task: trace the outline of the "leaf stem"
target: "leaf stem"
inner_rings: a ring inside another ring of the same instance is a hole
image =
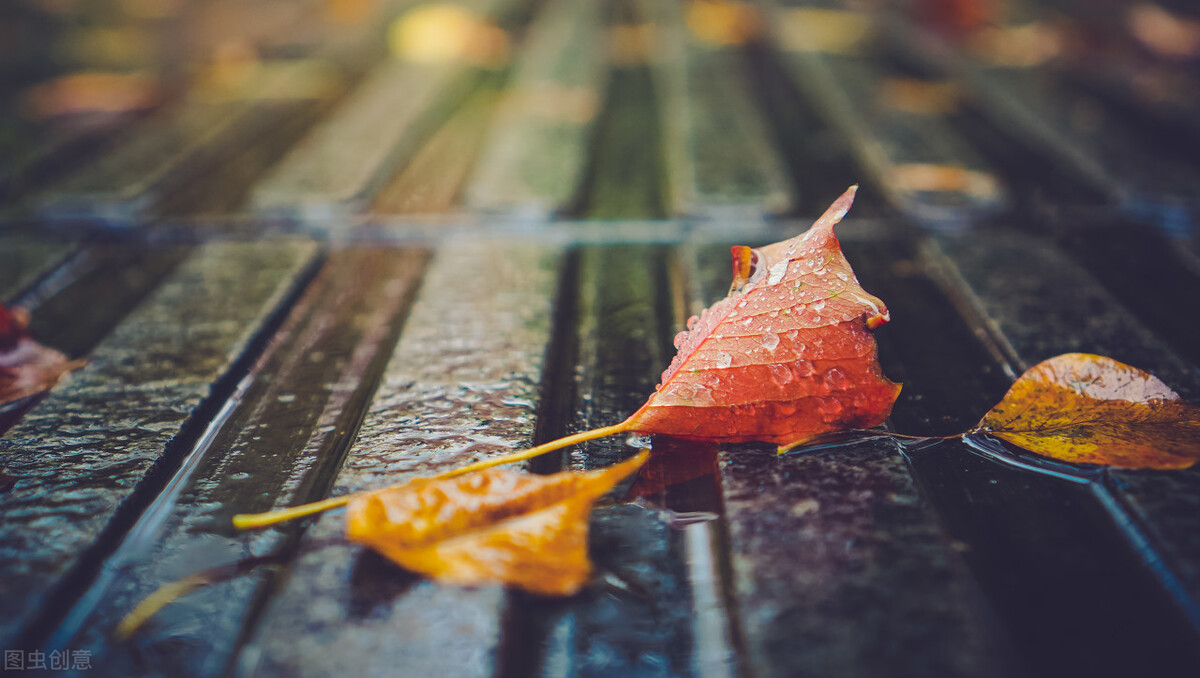
[[[629,431],[633,417],[620,423],[570,435],[515,453],[484,460],[432,476],[437,479],[451,478],[501,465],[527,460],[555,450],[591,440]],[[259,529],[283,522],[319,513],[346,505],[355,497],[380,490],[372,490],[363,492],[339,496],[293,507],[255,514],[238,514],[233,517],[233,525],[237,530]]]

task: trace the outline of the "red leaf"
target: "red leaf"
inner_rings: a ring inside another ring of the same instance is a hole
[[[32,339],[27,332],[28,316],[20,310],[10,310],[0,304],[0,405],[10,403],[52,388],[63,375],[82,364],[70,360],[60,352],[43,346]]]
[[[890,319],[882,301],[862,290],[832,230],[853,203],[856,187],[851,188],[803,235],[759,249],[733,247],[734,281],[729,295],[689,321],[690,329],[676,337],[678,352],[652,397],[628,421],[627,430],[725,442],[764,441],[790,448],[820,433],[879,425],[887,418],[901,387],[882,375],[874,339],[869,331]]]

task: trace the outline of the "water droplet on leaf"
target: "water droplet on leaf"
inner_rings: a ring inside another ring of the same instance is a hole
[[[762,336],[761,341],[764,348],[773,352],[778,347],[780,340],[777,334],[771,332],[767,332]]]
[[[841,390],[846,387],[848,380],[844,372],[839,367],[833,367],[824,373],[823,379],[825,386],[831,390]]]

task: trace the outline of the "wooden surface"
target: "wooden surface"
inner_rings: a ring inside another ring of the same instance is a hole
[[[936,35],[917,3],[869,14],[847,1],[658,4],[636,0],[477,0],[448,15],[420,15],[421,3],[302,3],[290,8],[254,3],[182,3],[181,14],[127,24],[180,43],[176,64],[150,57],[164,79],[154,105],[81,126],[78,119],[22,120],[24,108],[5,104],[0,175],[0,300],[30,309],[35,337],[89,364],[46,396],[0,412],[0,646],[29,661],[38,651],[84,653],[88,676],[462,675],[467,676],[1200,676],[1200,472],[1044,468],[1003,447],[986,454],[957,437],[918,445],[862,436],[780,459],[767,447],[606,438],[524,464],[532,473],[602,468],[653,444],[652,466],[594,510],[589,541],[598,573],[580,595],[550,601],[500,587],[439,587],[343,540],[340,511],[247,535],[232,530],[230,517],[380,486],[622,420],[651,394],[688,319],[728,291],[730,245],[770,243],[799,233],[849,184],[861,183],[858,203],[837,232],[864,288],[888,302],[893,321],[877,331],[884,372],[905,385],[887,428],[907,435],[952,436],[972,427],[1026,367],[1061,352],[1098,352],[1152,371],[1194,404],[1200,400],[1195,300],[1200,294],[1200,230],[1196,229],[1200,103],[1186,88],[1155,97],[1146,82],[1195,83],[1196,60],[1155,56],[1115,10],[1102,17],[1088,2],[1005,2],[992,30],[1056,30],[1091,39],[1019,64],[995,43]],[[168,605],[128,641],[110,636],[117,621],[154,588],[209,567],[237,574]],[[217,55],[255,55],[261,86],[215,97]],[[415,24],[444,45],[465,34],[491,52],[428,53],[396,41]],[[30,46],[0,89],[16,97],[41,79],[45,54]],[[250,51],[206,51],[205,25],[232,17]],[[31,9],[3,9],[46,41],[74,34]],[[754,11],[747,31],[730,34],[732,12]],[[1179,17],[1200,20],[1184,3],[1166,3]]]

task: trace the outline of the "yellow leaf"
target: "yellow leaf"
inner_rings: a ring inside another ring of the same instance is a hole
[[[643,464],[649,453],[643,452],[628,460],[603,470],[582,473],[564,472],[546,476],[491,469],[452,478],[416,479],[404,485],[358,496],[349,502],[347,517],[347,538],[370,547],[405,568],[444,582],[467,585],[498,583],[514,585],[540,595],[571,595],[581,588],[592,571],[587,552],[588,519],[593,503]]]
[[[1176,469],[1191,467],[1200,457],[1200,410],[1188,404],[1159,379],[1139,369],[1103,356],[1077,353],[1058,356],[1030,368],[1013,385],[1002,401],[985,416],[974,432],[986,432],[1039,455],[1063,461],[1133,468]]]

